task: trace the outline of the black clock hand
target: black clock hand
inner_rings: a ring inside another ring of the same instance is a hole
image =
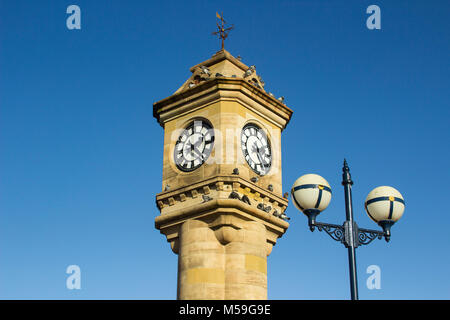
[[[264,154],[265,152],[265,148],[266,150],[267,146],[262,146],[261,148],[257,148],[257,150],[258,156],[262,165],[265,166],[269,163],[264,160],[265,154]]]
[[[201,150],[200,152],[197,148],[192,149],[194,150],[194,154],[195,152],[202,160],[204,156],[202,152],[201,154]]]
[[[258,151],[257,151],[256,155],[257,153],[257,157],[260,163],[263,164],[263,162],[260,155]]]
[[[197,148],[200,144],[201,146],[201,144],[203,141],[203,137],[200,137],[197,142],[194,143],[194,148]]]
[[[256,155],[260,163],[262,163],[260,156],[259,149],[257,145],[257,143],[256,143],[252,145],[251,152],[256,153]]]
[[[258,148],[257,153],[259,159],[261,164],[264,166],[268,165],[267,164],[267,162],[265,162],[264,158],[264,154],[260,152],[262,151]]]
[[[194,145],[191,141],[190,148],[190,152],[192,157],[194,157]]]
[[[204,155],[203,154],[198,148],[203,142],[203,137],[201,136],[198,140],[198,141],[193,144],[193,149],[197,155],[199,155],[202,159]]]

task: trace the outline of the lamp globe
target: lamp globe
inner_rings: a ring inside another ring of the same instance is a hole
[[[327,208],[331,200],[332,192],[329,184],[324,178],[316,174],[305,174],[295,181],[291,190],[291,196],[295,207],[304,213],[308,218],[310,229],[314,231],[314,223],[316,218],[319,213]]]
[[[365,209],[368,215],[371,219],[382,227],[386,235],[386,240],[389,241],[390,235],[390,227],[402,217],[405,207],[405,202],[403,197],[398,190],[389,186],[381,186],[372,190],[368,195],[365,201]]]

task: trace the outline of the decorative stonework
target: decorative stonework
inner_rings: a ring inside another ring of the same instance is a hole
[[[286,209],[288,200],[263,189],[245,180],[238,177],[228,176],[219,176],[194,185],[163,192],[157,195],[156,199],[158,207],[162,215],[172,211],[171,206],[175,210],[180,206],[185,206],[193,200],[199,198],[199,195],[209,195],[214,199],[236,199],[255,207],[261,202],[266,206],[271,206],[273,210],[277,210],[283,214]],[[248,201],[243,200],[248,198]]]
[[[219,243],[226,244],[234,240],[231,230],[240,230],[249,221],[255,221],[265,227],[265,239],[266,255],[269,255],[278,238],[286,231],[289,225],[286,221],[280,218],[279,214],[285,211],[288,203],[287,199],[278,196],[238,177],[216,177],[200,183],[168,192],[163,192],[157,195],[157,204],[161,211],[161,215],[156,218],[155,225],[166,237],[175,253],[179,254],[179,234],[181,226],[185,221],[192,220],[202,221],[212,229],[217,231],[216,235],[220,234]],[[203,201],[201,197],[206,196],[205,191],[211,201]],[[270,210],[260,209],[261,204]]]

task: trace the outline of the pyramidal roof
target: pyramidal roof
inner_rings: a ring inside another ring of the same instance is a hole
[[[214,98],[214,90],[227,87],[230,90],[246,92],[251,94],[251,99],[257,101],[256,105],[263,104],[263,113],[267,112],[271,112],[277,115],[277,119],[284,119],[279,124],[283,129],[289,121],[293,111],[287,107],[284,101],[284,97],[275,98],[273,94],[265,91],[263,81],[256,71],[256,67],[252,65],[249,67],[241,62],[240,58],[235,58],[227,51],[223,49],[216,53],[209,59],[198,64],[190,68],[192,74],[174,94],[153,104],[153,115],[163,127],[166,119],[172,117],[175,111],[181,108],[185,111],[189,108],[195,107],[196,104],[186,103],[201,96],[203,100],[206,99],[204,95]],[[212,91],[211,92],[211,88],[216,88]]]
[[[219,77],[243,79],[264,92],[264,83],[261,77],[256,72],[255,66],[251,66],[249,67],[240,61],[240,58],[236,58],[224,49],[222,49],[216,53],[209,59],[190,68],[192,75],[175,93],[179,93],[194,87],[205,81]]]

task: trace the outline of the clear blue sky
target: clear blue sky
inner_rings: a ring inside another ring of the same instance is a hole
[[[166,240],[154,227],[154,218],[158,213],[154,198],[161,188],[163,130],[152,116],[152,104],[172,94],[190,76],[189,67],[207,59],[221,48],[219,41],[211,35],[215,28],[215,12],[220,11],[235,27],[226,43],[226,49],[249,65],[254,65],[265,81],[267,90],[286,97],[285,103],[295,112],[282,137],[284,190],[288,191],[297,177],[307,173],[318,173],[328,180],[334,192],[330,207],[318,217],[320,221],[341,224],[345,218],[341,172],[343,158],[347,157],[354,182],[353,190],[355,217],[360,227],[378,228],[364,213],[363,202],[370,190],[380,185],[391,185],[403,193],[406,203],[405,215],[394,228],[391,242],[378,241],[357,249],[360,299],[450,299],[449,131],[449,101],[450,5],[448,1],[188,1],[2,1],[0,5],[0,298],[83,299],[99,298],[148,299],[176,299],[177,256],[172,253]],[[349,295],[347,250],[323,233],[309,231],[306,218],[290,205],[286,213],[291,217],[289,230],[278,242],[268,260],[268,291],[270,299],[347,299]],[[82,273],[82,290],[66,290],[66,267],[73,264],[79,265]],[[66,9],[71,3],[81,7],[81,30],[67,30]],[[381,269],[381,290],[367,290],[366,267],[377,264]],[[366,8],[375,3],[381,8],[381,30],[368,30]]]

